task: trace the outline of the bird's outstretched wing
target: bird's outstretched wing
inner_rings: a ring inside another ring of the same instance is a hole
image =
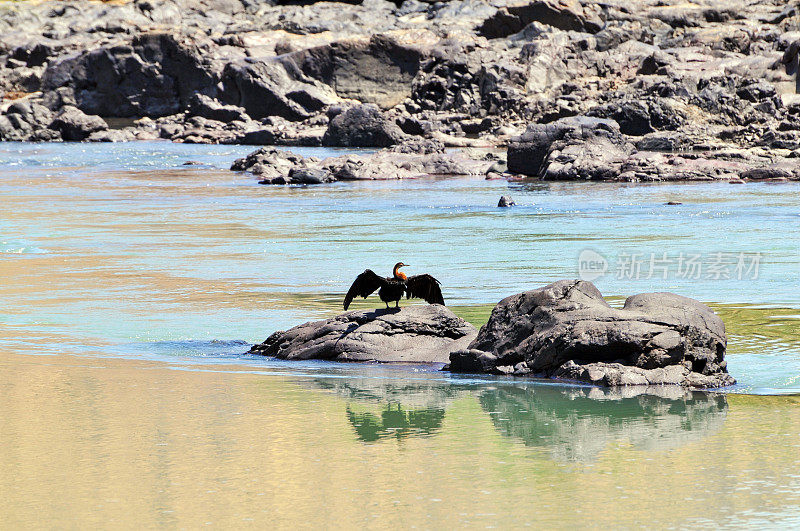
[[[386,279],[380,277],[370,269],[367,269],[356,278],[345,297],[343,306],[346,311],[353,299],[357,296],[365,298],[371,294],[386,283]]]
[[[444,302],[439,281],[428,274],[409,276],[407,280],[406,298],[421,298],[431,304],[439,304],[444,305]]]

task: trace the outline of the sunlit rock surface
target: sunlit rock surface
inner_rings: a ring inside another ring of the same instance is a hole
[[[670,384],[701,388],[711,388],[735,384],[735,380],[728,373],[724,355],[727,343],[724,323],[711,309],[695,300],[669,293],[640,294],[628,297],[622,309],[612,308],[593,284],[583,281],[562,280],[539,289],[512,296],[500,301],[468,350],[452,353],[450,368],[452,372],[488,372],[498,374],[530,375],[581,381],[607,386],[652,385]]]
[[[264,145],[386,146],[396,144],[405,135],[442,141],[451,147],[503,146],[529,129],[573,117],[604,119],[617,123],[625,143],[596,138],[554,147],[540,172],[538,160],[509,165],[510,174],[550,179],[655,180],[800,179],[800,104],[798,70],[800,10],[782,0],[685,3],[678,0],[607,1],[565,0],[397,2],[374,0],[339,2],[234,0],[94,2],[48,0],[34,3],[5,2],[0,5],[0,140],[54,141],[59,140],[114,141],[163,138],[177,142]],[[38,106],[36,116],[10,109],[14,101],[43,107],[55,115],[73,106],[89,117],[99,116],[124,132],[97,131],[77,134],[45,117]],[[353,121],[331,110],[376,105]]]
[[[289,360],[318,359],[342,361],[357,361],[447,363],[451,351],[465,348],[476,336],[477,330],[470,324],[457,316],[443,305],[424,305],[407,307],[372,310],[350,311],[329,319],[306,323],[285,331],[275,332],[264,343],[253,346],[250,352]]]

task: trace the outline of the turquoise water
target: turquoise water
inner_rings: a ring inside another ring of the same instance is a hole
[[[241,356],[248,344],[262,340],[272,331],[336,313],[352,279],[366,267],[385,272],[399,259],[411,265],[409,272],[429,272],[441,280],[447,304],[459,307],[487,306],[510,294],[579,275],[579,255],[588,248],[609,260],[608,272],[594,283],[616,302],[633,293],[671,290],[715,305],[729,323],[729,369],[741,381],[738,390],[772,393],[800,392],[800,304],[797,224],[800,220],[800,183],[748,183],[621,184],[514,182],[473,178],[347,183],[310,187],[272,187],[257,185],[254,176],[226,171],[234,159],[252,151],[253,147],[183,145],[157,142],[120,144],[0,144],[0,259],[5,278],[0,294],[1,348],[19,349],[36,339],[35,354],[68,352],[211,363],[246,362],[265,369],[275,363]],[[700,256],[701,278],[681,276],[677,262],[679,256]],[[726,253],[728,278],[715,278],[710,266],[717,253]],[[512,194],[518,205],[508,210],[494,207],[500,195]],[[662,260],[666,252],[667,269],[648,274],[651,256]],[[296,148],[299,154],[325,156],[340,152],[318,148]],[[622,267],[629,256],[640,256],[638,275]],[[757,255],[757,270],[736,272],[738,256],[750,266]]]

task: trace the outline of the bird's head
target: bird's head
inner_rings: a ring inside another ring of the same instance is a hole
[[[399,262],[394,266],[393,270],[393,274],[395,278],[399,278],[404,280],[407,278],[405,274],[399,271],[400,268],[408,266],[402,262]]]

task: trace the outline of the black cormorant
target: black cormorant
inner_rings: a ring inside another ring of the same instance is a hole
[[[407,265],[399,261],[393,268],[393,276],[384,278],[379,276],[371,270],[367,269],[357,277],[348,292],[344,300],[344,309],[347,310],[353,299],[357,296],[365,298],[377,290],[380,298],[389,308],[389,302],[395,301],[396,307],[399,307],[399,301],[405,293],[406,298],[421,298],[431,304],[444,304],[439,281],[429,274],[415,275],[408,277],[398,270]]]

